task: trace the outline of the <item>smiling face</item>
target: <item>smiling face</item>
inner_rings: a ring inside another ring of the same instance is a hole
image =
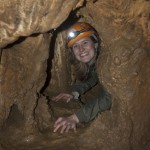
[[[90,61],[95,55],[95,45],[93,41],[92,41],[90,37],[85,37],[79,40],[74,44],[73,43],[72,49],[76,59],[81,62],[86,63]]]

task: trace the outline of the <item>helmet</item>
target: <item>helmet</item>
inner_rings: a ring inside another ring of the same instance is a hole
[[[91,35],[95,36],[93,37],[97,39],[95,40],[98,41],[97,37],[97,33],[95,29],[90,25],[87,23],[81,22],[77,22],[77,23],[70,27],[67,31],[67,35],[66,39],[67,37],[67,41],[66,43],[68,48],[70,48],[74,43],[83,38]]]

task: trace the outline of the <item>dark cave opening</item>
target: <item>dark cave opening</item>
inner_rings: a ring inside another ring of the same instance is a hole
[[[21,115],[21,113],[18,109],[18,106],[15,104],[14,103],[11,107],[9,115],[4,125],[4,127],[7,126],[5,127],[14,126],[19,127],[23,125],[24,121],[24,117],[22,113]]]
[[[54,57],[55,46],[56,42],[57,36],[60,32],[62,32],[78,21],[80,20],[78,19],[80,19],[84,16],[80,15],[78,17],[77,13],[78,9],[73,11],[72,11],[68,17],[57,29],[49,31],[48,33],[50,34],[51,38],[49,49],[49,57],[47,61],[47,69],[46,71],[47,75],[46,80],[44,85],[40,91],[40,93],[44,95],[44,92],[49,85],[51,78],[51,70],[53,66],[52,65],[52,61]],[[86,5],[86,4],[87,3],[83,4]],[[64,40],[65,42],[65,39]]]

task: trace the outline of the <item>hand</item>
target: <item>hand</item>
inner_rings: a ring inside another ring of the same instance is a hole
[[[74,96],[71,94],[63,93],[62,93],[58,94],[58,95],[51,98],[51,100],[56,102],[61,101],[67,102],[67,103],[71,101],[72,100]]]
[[[75,133],[76,131],[76,126],[78,122],[79,124],[79,121],[76,115],[74,114],[68,117],[59,117],[56,121],[54,125],[54,129],[53,132],[57,132],[60,128],[60,133],[68,132],[70,129],[73,129]]]

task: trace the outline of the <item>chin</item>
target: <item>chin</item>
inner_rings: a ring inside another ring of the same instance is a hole
[[[91,60],[79,60],[84,63],[87,63]]]
[[[87,63],[92,59],[86,58],[82,59],[79,60],[84,63]]]

